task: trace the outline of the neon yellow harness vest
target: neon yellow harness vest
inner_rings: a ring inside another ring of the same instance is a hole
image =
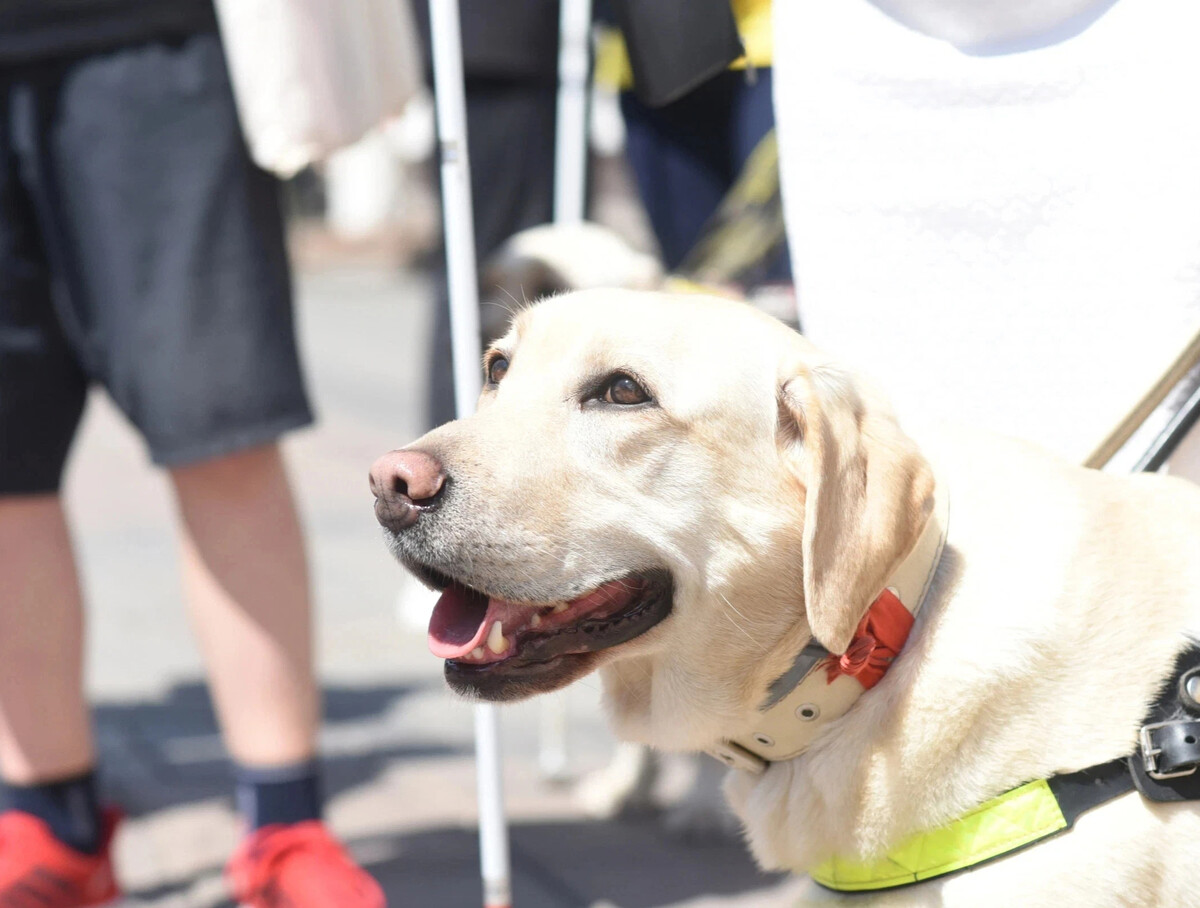
[[[968,868],[1041,840],[1068,828],[1070,824],[1046,780],[1039,780],[1018,787],[986,803],[944,827],[915,835],[884,857],[873,861],[862,861],[834,858],[810,870],[810,877],[827,888],[847,892],[885,889],[923,881]]]

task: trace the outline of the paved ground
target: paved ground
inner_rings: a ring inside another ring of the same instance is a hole
[[[333,825],[384,884],[393,906],[472,906],[480,904],[474,819],[471,708],[448,697],[421,635],[398,618],[402,574],[386,554],[371,514],[365,471],[375,456],[419,434],[430,294],[422,280],[384,269],[305,274],[300,283],[302,337],[322,424],[289,442],[289,453],[309,529],[320,618],[319,652],[328,715],[323,735]],[[218,872],[236,837],[227,770],[179,594],[169,496],[162,478],[148,467],[137,440],[104,400],[93,400],[70,470],[67,490],[87,583],[91,624],[89,676],[107,788],[132,816],[119,844],[120,870],[137,906],[160,908],[228,908]],[[586,820],[567,789],[544,785],[533,768],[538,708],[524,705],[503,710],[516,903],[521,908],[788,905],[796,883],[758,873],[738,843],[687,845],[668,836],[653,816],[636,822],[598,823]],[[596,708],[597,687],[585,681],[567,693],[573,766],[579,772],[601,765],[612,747]]]

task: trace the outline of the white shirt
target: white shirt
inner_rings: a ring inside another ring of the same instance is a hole
[[[816,344],[857,364],[886,388],[900,409],[978,424],[1038,441],[1081,461],[1162,372],[1200,326],[1200,4],[1193,0],[1063,0],[1045,4],[935,0],[780,0],[775,5],[775,82],[784,200],[803,328]]]

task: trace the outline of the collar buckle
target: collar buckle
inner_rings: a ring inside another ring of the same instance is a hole
[[[767,760],[757,755],[733,741],[725,740],[719,742],[708,751],[710,755],[731,768],[745,771],[755,775],[762,775],[769,764]]]

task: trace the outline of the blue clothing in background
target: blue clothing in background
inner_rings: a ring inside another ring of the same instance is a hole
[[[713,78],[674,103],[653,109],[642,104],[630,91],[622,93],[621,100],[627,131],[627,155],[638,183],[639,192],[662,251],[667,270],[675,270],[700,237],[706,223],[722,201],[760,140],[774,127],[771,69],[760,69],[751,73],[732,70]],[[768,270],[767,282],[791,282],[788,254],[785,248]]]

